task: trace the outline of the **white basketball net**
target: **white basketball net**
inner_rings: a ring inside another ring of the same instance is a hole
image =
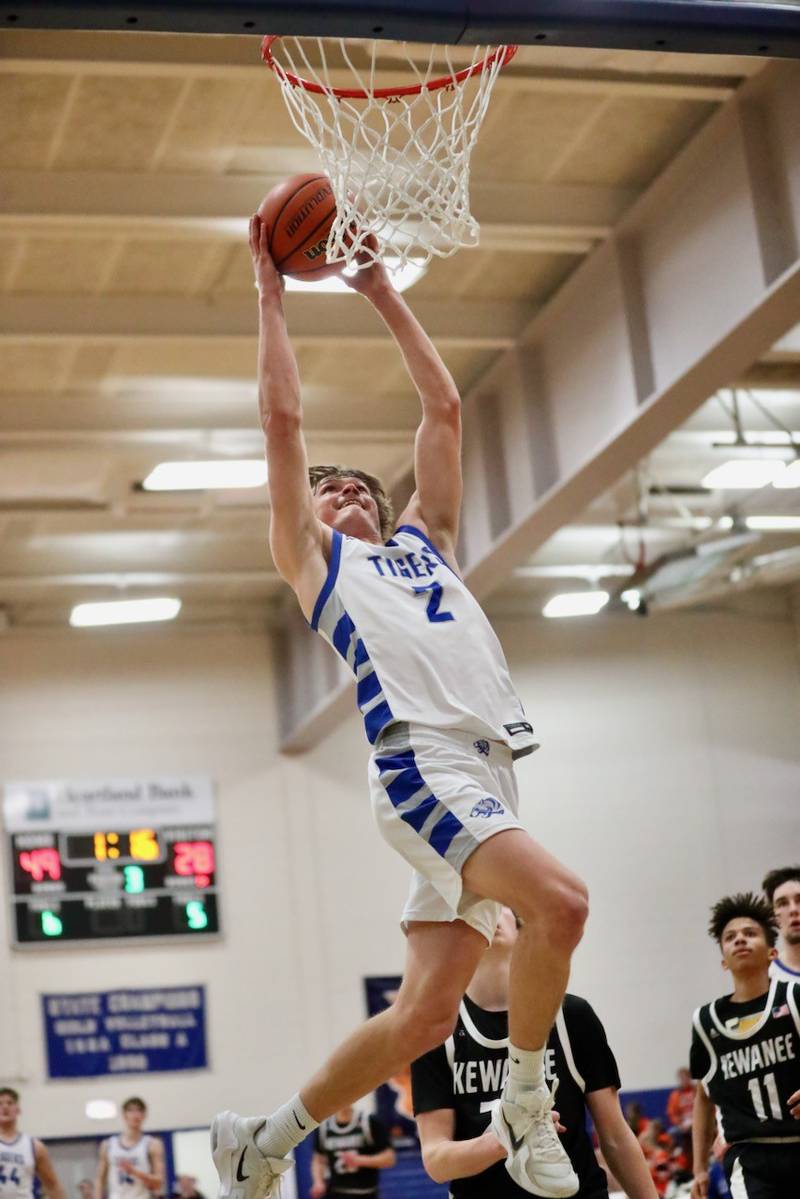
[[[318,151],[336,198],[337,214],[327,246],[327,260],[358,268],[378,257],[388,259],[393,269],[413,262],[421,266],[434,256],[446,258],[461,248],[479,244],[479,225],[468,209],[470,157],[499,71],[515,52],[516,46],[475,46],[468,64],[453,62],[452,47],[428,47],[421,63],[420,48],[398,43],[284,37],[265,40],[262,55],[279,79],[293,125]],[[391,53],[392,87],[386,87],[386,55]],[[378,250],[365,243],[369,232],[377,236]]]

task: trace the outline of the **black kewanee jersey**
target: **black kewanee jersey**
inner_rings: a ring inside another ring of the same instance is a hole
[[[501,1093],[508,1070],[507,1011],[485,1011],[464,996],[454,1034],[446,1043],[412,1063],[412,1088],[415,1115],[442,1109],[453,1109],[455,1114],[454,1140],[461,1141],[480,1136],[489,1126],[492,1109]],[[561,1139],[581,1182],[578,1199],[608,1199],[607,1183],[586,1131],[586,1093],[621,1085],[617,1067],[600,1020],[586,1000],[567,993],[547,1043],[545,1055],[545,1077],[550,1086],[558,1078],[555,1107],[566,1130]],[[449,1193],[457,1199],[522,1199],[527,1193],[512,1180],[502,1160],[476,1176],[451,1180]]]
[[[375,1117],[366,1113],[354,1111],[351,1120],[342,1126],[338,1123],[335,1116],[324,1121],[314,1133],[314,1151],[326,1157],[329,1171],[328,1196],[374,1196],[377,1192],[379,1171],[374,1168],[353,1168],[347,1166],[343,1154],[347,1150],[366,1155],[377,1154],[390,1147],[389,1135],[383,1124]]]
[[[790,1114],[787,1100],[800,1086],[800,988],[797,984],[773,978],[768,992],[750,1001],[735,1004],[728,996],[701,1007],[695,1012],[690,1062],[692,1076],[701,1082],[709,1097],[717,1107],[722,1139],[730,1144],[774,1138],[800,1139],[800,1125]]]

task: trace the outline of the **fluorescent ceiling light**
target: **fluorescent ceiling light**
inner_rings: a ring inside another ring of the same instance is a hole
[[[90,1119],[102,1120],[115,1118],[117,1114],[117,1106],[115,1102],[107,1099],[96,1099],[87,1102],[85,1108],[85,1115]]]
[[[585,591],[564,593],[553,596],[544,607],[542,615],[552,618],[597,614],[609,601],[609,593],[601,590]]]
[[[235,460],[185,461],[162,462],[153,469],[143,482],[142,487],[147,491],[181,490],[241,489],[263,486],[267,480],[267,467],[265,459],[240,459]]]
[[[747,516],[745,523],[749,529],[758,530],[800,530],[800,516],[778,515],[774,516],[766,515]]]
[[[715,489],[755,489],[760,488],[774,481],[787,468],[782,460],[768,458],[732,459],[712,469],[702,480],[702,486]]]
[[[772,481],[772,485],[776,488],[783,489],[800,488],[800,457],[791,462],[777,478]]]
[[[74,627],[92,627],[110,625],[154,622],[174,619],[180,610],[181,602],[178,598],[164,597],[116,601],[83,603],[75,606],[70,614],[70,625]]]
[[[418,282],[426,274],[428,264],[415,260],[401,267],[397,266],[400,259],[388,257],[383,260],[389,272],[393,286],[397,292],[404,292]],[[334,275],[325,279],[307,282],[286,276],[285,280],[286,290],[292,292],[344,294],[356,294],[339,276]],[[345,274],[356,273],[346,269]]]

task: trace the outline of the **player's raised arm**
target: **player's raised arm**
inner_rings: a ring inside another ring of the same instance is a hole
[[[419,394],[422,406],[422,419],[417,432],[415,448],[416,506],[431,538],[448,558],[454,559],[462,492],[461,455],[461,401],[456,385],[432,342],[402,297],[393,287],[382,264],[375,264],[346,279],[350,286],[368,298],[391,332],[401,351],[409,374]]]
[[[290,342],[283,309],[283,282],[269,254],[266,228],[257,214],[250,222],[250,245],[259,297],[259,346],[258,357],[259,413],[265,437],[271,510],[270,545],[277,570],[297,590],[303,590],[303,575],[322,551],[322,530],[313,510],[309,483],[307,454],[303,435],[300,383],[295,356]]]

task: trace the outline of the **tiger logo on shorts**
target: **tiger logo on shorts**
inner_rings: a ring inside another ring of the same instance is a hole
[[[470,813],[470,817],[479,817],[488,818],[492,816],[504,813],[505,809],[495,798],[487,796],[482,799],[475,804]]]

